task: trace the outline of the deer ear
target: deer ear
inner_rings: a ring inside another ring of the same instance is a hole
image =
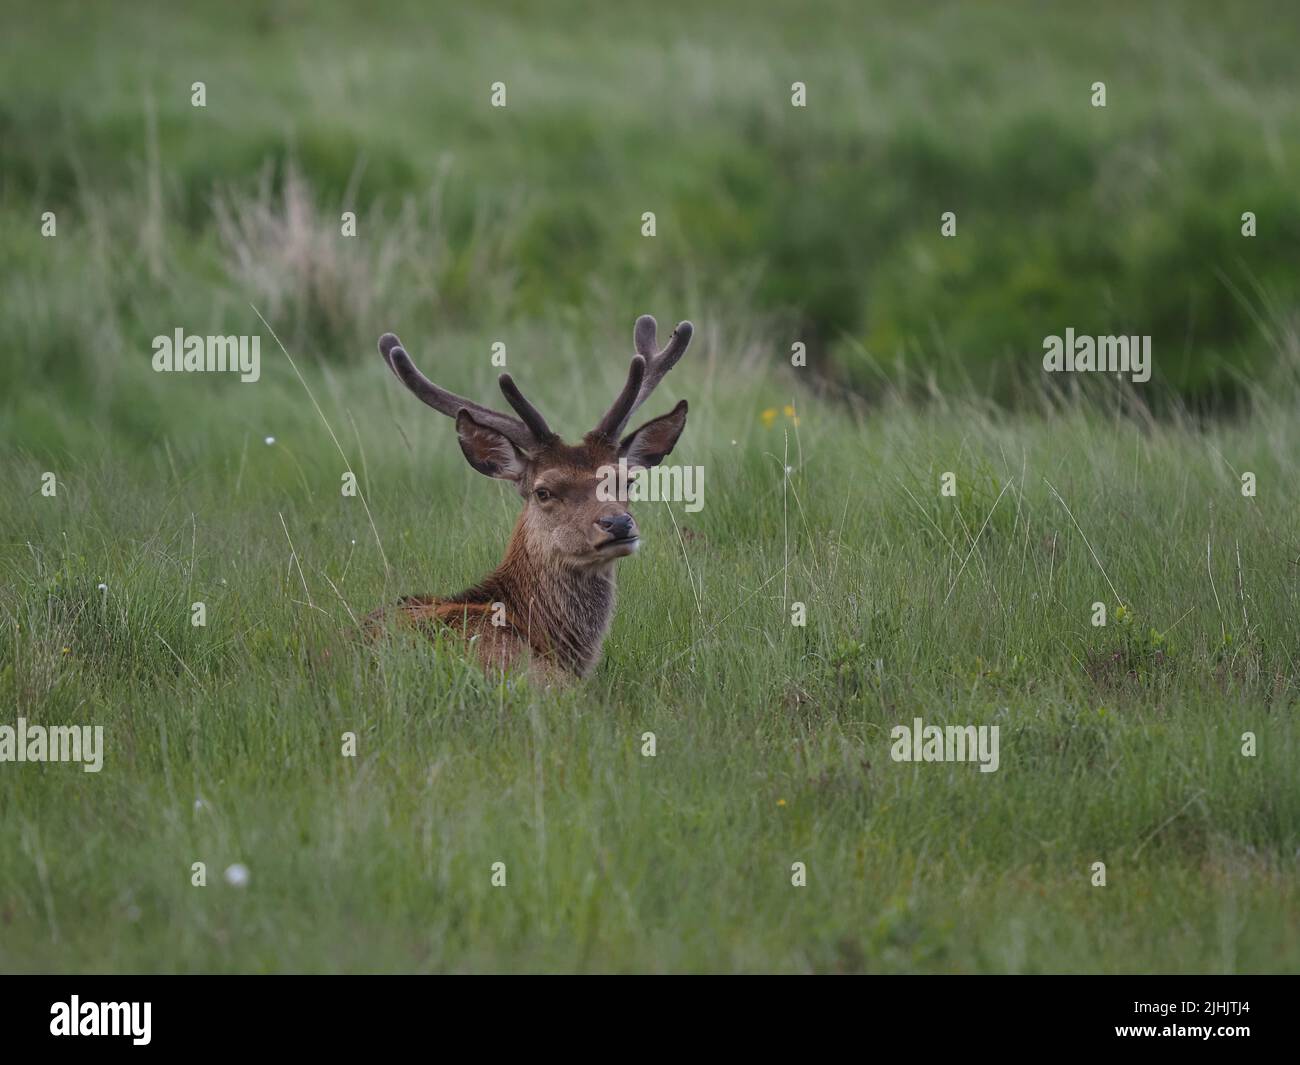
[[[526,457],[505,435],[476,421],[463,407],[456,415],[456,426],[460,447],[468,462],[478,471],[489,476],[516,482],[522,479],[526,466]]]
[[[629,469],[654,467],[658,465],[673,449],[684,428],[687,414],[687,401],[682,399],[671,412],[644,424],[625,437],[621,442],[619,452],[620,458],[625,459]]]

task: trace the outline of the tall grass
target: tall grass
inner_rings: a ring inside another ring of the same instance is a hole
[[[123,354],[156,317],[221,318],[242,313],[242,298],[223,309],[212,290],[241,244],[266,253],[237,267],[237,279],[265,290],[282,255],[306,254],[321,267],[313,288],[295,291],[294,335],[329,359],[361,359],[378,310],[357,275],[371,275],[389,310],[479,328],[563,309],[579,320],[663,287],[679,299],[773,315],[845,384],[869,390],[872,364],[901,359],[948,375],[954,363],[1005,402],[1023,396],[1017,382],[1049,333],[1152,334],[1160,369],[1149,394],[1222,410],[1242,403],[1242,379],[1267,378],[1274,358],[1260,321],[1295,334],[1297,215],[1291,205],[1297,128],[1293,6],[1257,0],[1226,11],[1214,4],[997,5],[820,3],[798,13],[743,4],[658,5],[652,13],[573,2],[543,13],[519,5],[493,11],[396,3],[375,19],[339,5],[202,4],[180,16],[167,5],[139,4],[124,12],[57,2],[30,18],[14,10],[0,68],[0,222],[18,274],[90,292],[84,313],[124,321]],[[235,219],[219,208],[233,193],[260,203],[313,203],[330,225],[308,246],[258,213]],[[62,213],[62,255],[40,238],[35,220],[45,209]],[[357,240],[337,237],[343,210],[359,213]],[[112,267],[80,279],[78,267],[92,253]],[[508,107],[489,106],[492,82],[507,84]],[[790,106],[792,82],[808,85],[808,107]],[[191,83],[208,86],[207,108],[190,106]],[[657,213],[657,237],[640,236],[642,212]],[[956,212],[957,237],[939,235],[943,212]],[[1096,81],[1108,85],[1106,108],[1090,105]],[[1242,237],[1242,213],[1257,216],[1257,236]],[[10,298],[31,301],[30,283]]]
[[[106,725],[109,760],[97,777],[64,765],[9,767],[0,779],[4,964],[11,968],[456,969],[1242,970],[1294,968],[1297,847],[1295,489],[1286,476],[1295,420],[1278,410],[1206,433],[1073,411],[1006,420],[959,399],[923,412],[897,405],[857,420],[832,401],[798,391],[799,422],[759,417],[793,396],[781,377],[739,370],[713,322],[665,389],[693,400],[679,459],[706,466],[706,508],[696,515],[641,505],[648,550],[621,567],[621,607],[596,678],[562,693],[485,680],[454,648],[397,639],[372,648],[357,637],[356,617],[401,593],[453,590],[493,566],[518,503],[462,463],[447,423],[410,400],[381,368],[312,370],[310,380],[355,469],[376,522],[338,492],[342,462],[283,362],[270,362],[260,385],[225,387],[257,396],[257,431],[198,424],[146,451],[66,460],[54,500],[33,493],[45,462],[22,456],[6,465],[2,688],[15,717]],[[1000,725],[1002,768],[892,763],[889,730],[920,715],[926,722]],[[529,379],[554,421],[581,427],[616,387],[556,335],[540,336],[557,369]],[[223,884],[219,871],[238,860],[252,871],[245,891]],[[208,862],[210,887],[190,887],[191,862]],[[809,863],[809,888],[790,887],[792,862]],[[1237,471],[1256,472],[1260,494],[1243,498]],[[489,887],[492,862],[507,862],[508,887]],[[1092,862],[1107,862],[1108,886],[1088,886]],[[941,498],[940,473],[952,470],[961,491]],[[188,624],[194,601],[207,603],[207,627]],[[341,757],[343,733],[358,735],[358,758]],[[1108,604],[1109,625],[1091,626],[1093,602]],[[807,626],[791,625],[793,602],[807,604]],[[1258,736],[1258,756],[1240,754],[1246,731]],[[644,732],[656,733],[657,756],[641,756]]]
[[[1272,258],[1290,217],[1277,198],[1293,142],[1280,35],[1234,11],[1216,14],[1215,35],[1173,6],[1113,17],[891,8],[870,24],[849,4],[798,16],[671,8],[633,15],[592,8],[563,31],[522,7],[505,19],[397,7],[382,21],[331,7],[100,13],[56,5],[5,37],[0,228],[11,254],[0,296],[0,698],[11,721],[104,725],[107,759],[99,775],[68,765],[0,765],[0,967],[19,970],[1293,971],[1298,967],[1297,532],[1294,269]],[[426,372],[457,392],[492,401],[492,343],[506,343],[509,369],[568,437],[586,430],[621,384],[636,314],[695,320],[696,342],[647,410],[689,397],[690,421],[674,459],[705,467],[705,510],[640,504],[645,550],[620,566],[620,608],[595,677],[567,691],[484,677],[449,643],[359,639],[357,618],[399,595],[460,589],[497,562],[519,499],[465,465],[448,423],[407,396],[373,350],[379,332],[395,328]],[[1185,407],[1112,382],[1048,392],[1018,340],[1094,305],[1126,321],[1151,311],[1160,375],[1186,360]],[[150,338],[175,330],[262,335],[261,381],[151,372]],[[1001,728],[1001,768],[892,762],[889,730],[914,719]],[[1270,228],[1246,254],[1214,237],[1206,262],[1176,263],[1183,242],[1236,217],[1245,188]],[[1170,328],[1209,263],[1232,299],[1206,312],[1223,337]],[[1108,112],[1069,120],[1099,66],[1113,72]],[[936,206],[961,193],[959,242],[939,245]],[[1200,418],[1197,380],[1237,405],[1233,419]],[[1246,161],[1213,163],[1235,122]],[[802,76],[816,105],[796,116],[787,86]],[[511,107],[492,115],[485,87],[503,77]],[[189,82],[208,80],[208,111],[189,108]],[[813,365],[790,368],[790,343],[808,339]],[[33,219],[55,209],[60,236],[43,240]],[[645,209],[659,211],[659,237],[639,237]],[[345,469],[358,472],[363,498],[340,494]],[[245,889],[221,877],[234,862],[251,871]]]

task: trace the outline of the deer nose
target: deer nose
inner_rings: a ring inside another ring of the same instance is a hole
[[[599,518],[596,523],[600,528],[616,539],[621,539],[629,537],[635,528],[632,516],[627,513]]]

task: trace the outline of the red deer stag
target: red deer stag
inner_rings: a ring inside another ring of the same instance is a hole
[[[634,334],[635,353],[622,391],[592,431],[576,446],[564,444],[506,373],[498,378],[501,390],[518,418],[502,414],[444,390],[418,371],[396,336],[388,332],[378,341],[381,354],[398,379],[425,404],[455,420],[460,447],[470,465],[483,474],[513,482],[525,501],[500,566],[468,590],[449,597],[417,596],[403,598],[397,606],[398,617],[433,635],[439,626],[455,630],[473,645],[487,671],[525,666],[536,676],[546,680],[586,676],[597,665],[615,607],[615,563],[638,550],[639,530],[624,501],[600,498],[605,473],[623,459],[629,471],[656,466],[671,452],[683,430],[687,414],[686,400],[619,439],[629,419],[686,351],[694,330],[690,322],[680,322],[663,350],[657,350],[656,320],[648,314],[637,319]],[[383,622],[383,609],[371,621]]]

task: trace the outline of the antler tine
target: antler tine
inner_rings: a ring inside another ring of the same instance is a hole
[[[646,371],[646,359],[641,355],[636,353],[632,358],[626,383],[620,394],[593,431],[595,435],[600,435],[616,443],[633,410],[638,396],[641,392]]]
[[[653,315],[645,314],[637,318],[634,329],[634,341],[635,351],[649,359],[653,358],[657,353],[657,322]]]
[[[533,428],[518,419],[497,412],[442,388],[425,377],[415,366],[395,334],[386,333],[379,339],[379,350],[389,367],[404,385],[422,401],[437,411],[454,419],[460,410],[466,410],[481,424],[499,432],[524,451],[534,448],[544,440],[535,437]],[[537,415],[540,427],[545,428],[545,422]]]
[[[628,413],[628,417],[637,410],[686,351],[693,336],[693,324],[689,321],[683,321],[678,324],[663,350],[657,350],[657,324],[654,316],[646,314],[638,318],[634,330],[634,343],[636,351],[647,359],[646,372],[638,394]]]
[[[526,426],[539,443],[547,442],[555,437],[541,413],[525,398],[508,373],[502,373],[499,378],[499,385],[508,402],[519,415]]]

